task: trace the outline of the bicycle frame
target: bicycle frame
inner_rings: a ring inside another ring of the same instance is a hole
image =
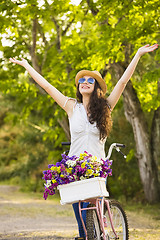
[[[106,204],[109,217],[112,229],[115,235],[115,239],[118,239],[118,237],[115,230],[113,225],[112,216],[109,204],[109,200],[106,200],[105,197],[101,197],[103,198],[98,198],[88,199],[84,201],[79,201],[79,212],[83,227],[86,236],[86,240],[88,240],[87,236],[87,232],[86,227],[83,220],[82,215],[82,211],[85,210],[95,209],[96,210],[100,225],[101,230],[103,234],[103,239],[106,240],[107,240],[105,235],[106,235],[104,227],[105,227],[105,223],[103,217],[104,213],[103,215],[104,207],[104,203]],[[87,202],[91,203],[95,205],[95,207],[83,208],[81,208],[81,202]]]
[[[102,231],[103,237],[104,240],[107,240],[106,237],[105,229],[106,225],[104,217],[104,204],[106,205],[108,213],[109,219],[111,226],[113,232],[115,236],[115,239],[119,239],[119,238],[115,230],[113,223],[112,215],[110,207],[109,200],[105,199],[105,197],[101,197],[97,198],[93,198],[79,201],[79,210],[80,218],[82,222],[83,228],[86,236],[86,240],[88,240],[87,236],[87,232],[86,227],[83,220],[82,215],[82,211],[86,210],[95,209],[97,214],[100,225],[100,230]],[[108,154],[105,159],[107,160],[110,159],[112,152],[113,148],[114,149],[123,155],[124,158],[126,158],[126,154],[125,156],[120,150],[120,148],[124,148],[126,146],[123,144],[117,143],[113,143],[112,145],[111,143],[109,150],[108,149]],[[88,202],[95,205],[95,206],[87,208],[81,208],[81,202]],[[62,145],[69,145],[69,143],[62,143]],[[111,159],[110,161],[112,161]]]

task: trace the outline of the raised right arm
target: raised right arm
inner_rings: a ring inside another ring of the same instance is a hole
[[[28,63],[28,61],[22,58],[22,60],[21,61],[17,60],[14,58],[10,58],[9,60],[14,63],[18,64],[24,67],[35,81],[53,98],[61,108],[62,108],[66,111],[69,116],[72,114],[73,107],[75,103],[73,100],[68,101],[66,105],[67,97],[65,96],[58,90],[53,86],[43,77]]]

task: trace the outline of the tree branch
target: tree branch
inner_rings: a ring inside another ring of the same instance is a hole
[[[86,1],[88,5],[88,6],[90,9],[94,17],[95,16],[97,15],[99,11],[95,6],[95,5],[92,0],[88,0]]]
[[[54,22],[56,28],[57,36],[57,49],[60,50],[61,48],[61,29],[56,19],[52,16],[51,20]]]
[[[65,29],[62,33],[62,36],[64,36],[74,21],[76,19],[74,18],[73,17],[72,21],[70,21],[67,25]]]
[[[46,38],[42,28],[40,24],[38,22],[38,31],[40,34],[42,38],[43,42],[47,47],[48,43],[48,42]]]
[[[32,35],[32,52],[34,52],[35,54],[36,48],[37,34],[38,20],[36,17],[35,19],[33,19]]]

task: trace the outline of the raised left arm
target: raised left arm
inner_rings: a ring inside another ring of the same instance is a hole
[[[110,104],[112,111],[118,101],[127,83],[130,79],[132,76],[134,72],[138,62],[141,56],[148,52],[154,51],[154,50],[158,48],[158,44],[155,44],[151,46],[149,46],[149,44],[138,49],[138,50],[131,62],[118,82],[117,83],[113,90],[107,99],[109,104],[109,106]]]

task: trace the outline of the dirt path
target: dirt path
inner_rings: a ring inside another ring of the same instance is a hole
[[[77,235],[77,226],[71,205],[66,205],[62,206],[59,204],[59,200],[54,199],[45,201],[39,196],[31,194],[29,196],[28,194],[19,192],[17,187],[0,185],[0,239],[7,240],[27,240],[25,239],[34,240],[48,239],[57,240],[73,240]],[[148,217],[144,217],[140,212],[133,212],[127,211],[130,229],[130,240],[149,240],[153,239],[156,240],[160,240],[160,218],[156,219],[152,219]]]
[[[58,201],[46,201],[42,199],[38,199],[34,196],[28,196],[28,194],[22,193],[19,192],[17,187],[9,186],[0,186],[0,239],[10,239],[14,240],[19,239],[72,239],[74,238],[70,236],[77,236],[77,228],[76,221],[73,214],[72,207],[69,205],[61,206]]]

